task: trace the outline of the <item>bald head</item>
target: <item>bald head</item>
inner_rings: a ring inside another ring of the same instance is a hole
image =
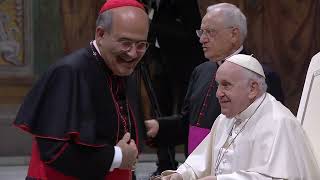
[[[121,21],[123,24],[127,24],[129,26],[133,24],[137,25],[143,28],[147,28],[149,27],[149,23],[148,16],[144,10],[140,8],[136,7],[128,6],[125,6],[116,8],[108,10],[107,10],[100,14],[99,15],[96,22],[96,27],[103,27],[107,32],[111,32],[113,24],[113,22]]]

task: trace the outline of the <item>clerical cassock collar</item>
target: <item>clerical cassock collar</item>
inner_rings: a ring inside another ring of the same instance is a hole
[[[90,42],[90,47],[93,54],[96,60],[100,66],[108,75],[109,76],[112,78],[114,77],[112,76],[116,76],[106,64],[104,60],[101,55],[101,53],[96,43],[96,40],[94,40]],[[109,81],[108,83],[110,83]]]
[[[257,99],[243,111],[235,116],[235,119],[240,120],[242,122],[253,116],[253,115],[262,103],[265,98],[265,97],[267,93],[265,93],[262,95]]]
[[[223,60],[228,58],[232,56],[240,53],[243,49],[243,45],[242,44],[238,50],[237,48],[237,50],[222,60],[218,61],[217,62],[218,67],[219,66],[226,60]]]
[[[101,53],[97,45],[96,40],[92,40],[94,41],[92,42],[96,50],[97,50],[100,56]]]

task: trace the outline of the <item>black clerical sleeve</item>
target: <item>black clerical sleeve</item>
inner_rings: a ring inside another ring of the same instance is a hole
[[[36,138],[37,143],[39,148],[41,160],[42,160],[48,165],[59,171],[65,175],[77,177],[81,179],[102,179],[110,169],[113,160],[114,154],[114,147],[110,146],[100,147],[90,147],[66,141],[61,141],[43,138]]]
[[[175,115],[162,117],[157,119],[159,123],[159,131],[156,137],[156,140],[158,144],[163,145],[175,145],[184,144],[186,141],[188,133],[188,124],[183,121],[183,115],[181,114],[177,114]]]
[[[192,92],[194,88],[195,70],[192,74],[189,82],[187,91],[182,108],[180,113],[174,115],[161,117],[157,118],[157,119],[159,123],[159,131],[156,137],[156,140],[158,144],[169,145],[176,145],[183,144],[187,142],[189,126],[190,106],[190,101]]]
[[[220,106],[218,100],[215,95],[216,89],[217,91],[217,86],[214,81],[217,68],[217,64],[210,61],[208,61],[201,64],[195,68],[190,78],[188,88],[180,114],[172,116],[158,118],[159,124],[159,131],[157,136],[158,142],[163,143],[177,143],[186,142],[188,136],[189,126],[197,126],[202,128],[211,129],[212,126],[215,120],[220,114]],[[200,119],[199,120],[200,114],[203,114]],[[209,91],[209,87],[211,87],[210,93]]]

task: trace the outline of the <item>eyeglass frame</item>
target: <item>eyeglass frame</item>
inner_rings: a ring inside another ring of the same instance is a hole
[[[133,48],[133,44],[135,47],[137,52],[143,53],[147,50],[149,46],[149,42],[145,40],[133,41],[135,40],[124,38],[120,38],[122,39],[114,40],[113,38],[113,42],[114,41],[120,45],[121,52],[122,51],[127,52],[131,50]],[[139,44],[144,44],[144,47],[140,48],[138,48]],[[124,43],[128,43],[127,45]]]
[[[222,30],[227,29],[234,28],[234,26],[229,26],[231,27],[227,27],[218,29],[212,28],[206,29],[202,29],[196,30],[196,33],[197,37],[201,38],[203,34],[204,35],[207,37],[215,37],[218,32]]]

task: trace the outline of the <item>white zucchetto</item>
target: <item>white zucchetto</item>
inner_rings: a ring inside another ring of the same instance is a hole
[[[265,79],[265,75],[262,66],[257,59],[250,55],[240,54],[236,54],[226,59],[226,61],[227,61],[231,62],[240,66],[256,73],[264,77]]]

